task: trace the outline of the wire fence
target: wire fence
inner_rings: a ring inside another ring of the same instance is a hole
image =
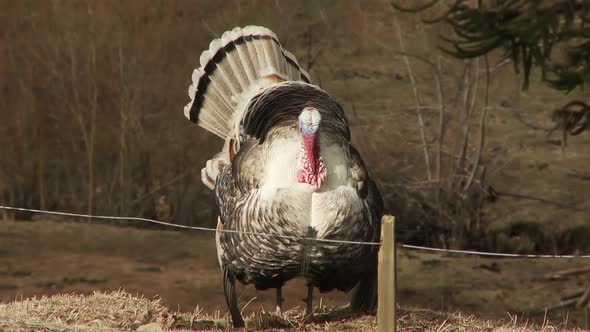
[[[371,242],[361,241],[343,240],[327,239],[303,237],[255,232],[243,230],[236,230],[226,229],[218,230],[217,228],[201,227],[176,224],[146,218],[136,217],[127,217],[111,216],[95,215],[63,212],[32,209],[4,206],[0,206],[0,209],[17,211],[21,211],[39,213],[58,215],[62,216],[77,217],[92,219],[119,220],[138,221],[146,222],[171,227],[200,231],[215,232],[235,233],[259,236],[281,238],[296,240],[316,241],[317,242],[331,243],[354,244],[379,246],[381,242]]]
[[[5,210],[29,212],[81,218],[111,220],[139,221],[175,228],[211,232],[237,233],[241,234],[270,237],[281,238],[302,241],[300,240],[328,243],[354,244],[363,245],[380,246],[381,242],[358,241],[301,237],[276,234],[264,233],[241,230],[222,229],[183,225],[165,222],[147,218],[95,215],[33,209],[5,206],[0,205],[0,210]],[[557,258],[561,259],[590,258],[590,255],[561,255],[539,254],[525,254],[507,253],[487,252],[472,250],[464,250],[437,248],[405,244],[399,245],[405,249],[454,254],[470,255],[501,258]]]

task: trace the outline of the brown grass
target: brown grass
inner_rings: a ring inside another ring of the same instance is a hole
[[[96,292],[88,296],[72,294],[57,295],[50,297],[34,298],[0,305],[0,329],[14,331],[100,331],[143,330],[158,331],[227,330],[229,323],[225,317],[205,315],[198,311],[191,313],[174,312],[162,305],[158,299],[151,300],[141,297],[136,297],[122,291],[108,293]],[[460,313],[442,313],[430,310],[408,307],[410,308],[398,308],[398,331],[437,331],[501,332],[582,331],[578,329],[570,329],[545,322],[541,326],[520,322],[515,317],[508,323],[498,323],[479,319],[474,316]],[[262,310],[247,317],[247,329],[282,331],[376,331],[376,321],[374,316],[351,317],[345,307],[336,308],[320,308],[310,319],[297,310],[291,310],[280,316]]]
[[[0,304],[0,328],[12,330],[70,331],[87,330],[93,331],[112,330],[133,330],[150,323],[157,323],[167,328],[180,328],[184,326],[203,328],[213,328],[224,322],[217,323],[211,319],[201,318],[200,313],[170,313],[169,309],[161,304],[159,299],[152,300],[142,297],[137,297],[122,291],[108,293],[96,292],[87,296],[76,294],[62,294],[38,299],[34,298],[6,304]]]

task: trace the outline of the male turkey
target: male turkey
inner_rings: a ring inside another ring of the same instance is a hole
[[[208,161],[202,172],[202,180],[210,188],[215,190],[219,216],[216,237],[218,257],[223,274],[225,295],[234,326],[239,327],[245,325],[236,302],[235,279],[245,284],[252,284],[258,289],[277,288],[277,310],[281,309],[281,287],[293,277],[304,276],[308,287],[307,313],[311,315],[313,287],[325,292],[335,289],[346,292],[357,286],[351,297],[351,309],[356,312],[372,311],[376,304],[376,258],[378,247],[371,245],[315,241],[308,238],[356,241],[378,241],[383,204],[376,185],[370,177],[358,152],[350,143],[349,126],[342,109],[327,92],[310,83],[309,75],[298,63],[294,56],[282,48],[275,34],[265,27],[250,26],[225,32],[220,39],[214,39],[200,58],[200,67],[194,71],[189,89],[190,102],[184,109],[185,116],[226,141],[222,151]]]

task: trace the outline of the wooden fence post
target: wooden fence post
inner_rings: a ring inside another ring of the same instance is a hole
[[[381,234],[381,246],[379,252],[378,281],[378,297],[377,320],[378,332],[392,332],[396,331],[396,316],[395,312],[396,308],[395,294],[396,288],[396,264],[395,260],[396,256],[395,237],[395,218],[389,214],[382,217]]]

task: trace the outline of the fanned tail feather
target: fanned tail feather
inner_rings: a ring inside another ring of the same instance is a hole
[[[235,28],[222,34],[221,38],[213,40],[206,51],[202,53],[199,60],[201,66],[193,71],[192,82],[188,90],[190,101],[184,108],[185,116],[205,129],[225,140],[223,151],[207,162],[201,173],[203,184],[214,190],[217,176],[233,157],[237,151],[240,131],[239,127],[248,101],[261,90],[284,81],[299,81],[310,82],[309,75],[302,69],[293,55],[282,48],[275,34],[267,28],[256,26],[248,26],[243,28]]]
[[[299,81],[310,82],[309,75],[301,67],[294,56],[282,48],[275,34],[267,28],[256,26],[248,26],[227,31],[218,39],[213,40],[209,45],[209,49],[203,52],[200,57],[200,67],[193,72],[192,83],[189,87],[188,93],[191,100],[184,108],[184,113],[187,118],[209,131],[224,139],[236,136],[239,132],[239,124],[243,115],[244,108],[251,97],[266,87],[285,81]]]

